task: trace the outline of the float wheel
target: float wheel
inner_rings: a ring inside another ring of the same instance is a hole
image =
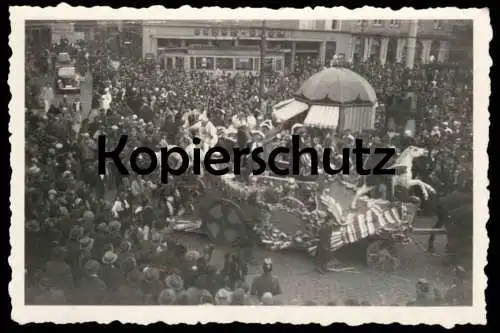
[[[232,201],[227,199],[217,199],[202,210],[202,227],[211,241],[216,244],[223,244],[232,245],[238,243],[238,241],[244,237],[246,233],[246,221],[242,210],[239,205]]]

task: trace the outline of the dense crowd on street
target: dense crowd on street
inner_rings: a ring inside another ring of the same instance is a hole
[[[105,44],[97,42],[73,44],[62,40],[50,50],[39,50],[35,43],[27,44],[26,95],[26,171],[26,301],[31,304],[157,304],[196,305],[200,304],[237,305],[251,304],[275,305],[280,303],[274,298],[282,293],[279,281],[272,273],[273,263],[267,258],[262,264],[262,273],[251,281],[247,278],[249,261],[240,251],[226,254],[223,268],[212,265],[213,246],[207,246],[202,249],[189,249],[177,241],[172,233],[170,221],[190,200],[175,180],[164,187],[158,187],[159,175],[121,177],[112,166],[104,177],[97,173],[96,139],[99,134],[106,134],[110,150],[115,148],[121,133],[128,133],[129,139],[123,157],[137,146],[157,147],[173,144],[184,146],[192,144],[191,138],[204,130],[191,126],[198,122],[228,129],[242,121],[264,132],[273,126],[261,125],[272,116],[272,106],[291,97],[303,81],[322,68],[312,60],[297,63],[296,71],[284,76],[274,73],[266,76],[263,108],[259,100],[259,77],[251,75],[213,75],[198,71],[184,72],[160,69],[154,63],[138,59],[120,59],[118,70],[110,66]],[[363,133],[346,133],[330,140],[339,145],[348,144],[351,137],[363,135],[373,142],[379,141],[402,148],[410,144],[427,147],[432,155],[425,161],[435,166],[421,166],[420,174],[443,195],[459,188],[472,179],[470,174],[464,183],[458,180],[463,166],[472,162],[472,73],[470,69],[455,67],[422,66],[409,70],[398,64],[382,66],[374,63],[352,65],[353,70],[365,76],[374,86],[386,109],[405,87],[417,93],[419,111],[403,105],[401,113],[409,109],[417,124],[415,136],[405,132],[405,122],[397,118],[391,136],[382,128],[388,117],[399,118],[397,113],[380,117],[380,130]],[[77,67],[91,72],[94,86],[93,112],[75,125],[73,114],[78,112],[78,101],[70,104],[65,98],[55,104],[52,83],[39,84],[37,78],[50,76],[53,59],[48,55],[46,63],[38,61],[42,52],[54,53],[64,51],[77,60]],[[466,273],[458,268],[455,284],[443,295],[429,281],[417,281],[416,299],[407,305],[461,304],[466,302],[463,283]],[[331,301],[331,305],[370,305],[358,299]],[[315,134],[309,139],[317,144],[320,134]]]

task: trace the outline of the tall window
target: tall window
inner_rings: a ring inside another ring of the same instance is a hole
[[[253,58],[254,64],[254,70],[256,71],[260,71],[260,58]]]
[[[339,28],[339,21],[337,20],[332,20],[331,23],[331,30],[338,30]]]
[[[218,58],[220,57],[216,58],[216,67],[217,69],[226,70],[233,70],[233,58],[229,58],[223,57],[225,58]]]
[[[440,20],[433,20],[433,29],[436,30],[441,30],[442,28],[442,24]]]
[[[246,70],[250,71],[253,70],[253,59],[251,58],[246,58],[243,57],[239,58],[235,58],[235,69],[238,70]]]
[[[283,71],[283,61],[281,57],[280,57],[275,59],[276,71]]]
[[[390,20],[390,27],[394,28],[398,28],[400,25],[399,20]]]

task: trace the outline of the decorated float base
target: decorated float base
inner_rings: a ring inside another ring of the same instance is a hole
[[[331,220],[330,216],[335,216],[336,223],[330,236],[330,251],[334,252],[349,245],[362,244],[366,247],[366,261],[368,265],[385,270],[394,269],[399,265],[394,244],[407,241],[406,233],[410,228],[419,206],[418,202],[392,202],[365,197],[361,198],[356,210],[349,209],[355,188],[343,179],[324,179],[320,182],[301,182],[289,179],[266,176],[254,178],[248,185],[232,175],[214,178],[217,183],[210,187],[210,191],[204,191],[204,197],[199,200],[199,218],[194,220],[181,217],[176,218],[172,229],[179,231],[201,232],[207,234],[212,242],[222,244],[237,244],[250,238],[260,242],[268,249],[275,251],[289,249],[299,249],[315,255],[319,240],[318,234],[323,225]]]

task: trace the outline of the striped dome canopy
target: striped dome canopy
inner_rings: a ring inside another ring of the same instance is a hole
[[[362,104],[375,104],[377,100],[375,90],[365,78],[351,70],[345,68],[334,67],[327,68],[315,74],[305,81],[301,87],[296,93],[297,99],[305,100],[313,104],[317,103],[338,104],[340,105],[349,104],[357,105]]]

